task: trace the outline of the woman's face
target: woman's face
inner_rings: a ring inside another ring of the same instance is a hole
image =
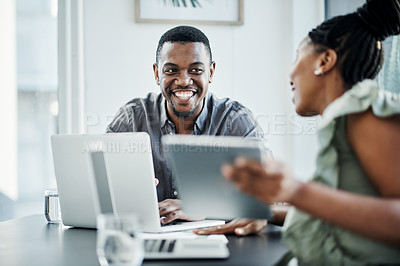
[[[290,74],[290,79],[293,93],[294,93],[293,101],[296,106],[296,112],[302,116],[311,116],[321,113],[320,106],[322,93],[322,89],[318,77],[313,73],[319,66],[319,56],[315,51],[310,39],[307,37],[299,45],[295,62],[293,64]]]

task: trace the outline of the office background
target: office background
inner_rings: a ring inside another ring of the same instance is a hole
[[[0,159],[0,221],[43,211],[43,189],[55,186],[50,145],[50,135],[58,133],[102,133],[120,106],[135,97],[144,97],[149,91],[158,92],[152,72],[158,38],[167,30],[179,24],[136,23],[134,19],[135,8],[134,0],[28,0],[1,0],[0,5],[0,109],[2,120]],[[321,22],[325,16],[325,6],[334,14],[345,13],[360,5],[362,0],[345,0],[335,1],[313,0],[244,0],[244,24],[239,26],[192,24],[206,33],[210,40],[214,58],[217,64],[215,79],[209,89],[219,97],[230,97],[241,102],[252,110],[265,131],[267,142],[277,158],[290,164],[299,179],[307,179],[315,168],[317,118],[299,118],[294,112],[288,74],[298,44],[311,28]]]

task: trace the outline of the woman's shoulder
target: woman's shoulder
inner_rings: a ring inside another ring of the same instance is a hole
[[[367,110],[372,110],[372,113],[377,117],[386,117],[395,116],[396,114],[400,114],[400,94],[380,89],[376,81],[367,79],[354,85],[351,89],[347,91],[341,96],[334,101],[327,107],[322,115],[322,119],[319,124],[319,128],[324,128],[334,120],[339,117],[354,114],[368,113]]]
[[[398,163],[398,159],[400,155],[400,114],[394,114],[390,116],[380,117],[376,115],[371,108],[366,111],[348,115],[347,118],[347,128],[346,133],[349,144],[356,154],[358,159],[367,175],[382,196],[400,196],[400,178],[400,168]]]

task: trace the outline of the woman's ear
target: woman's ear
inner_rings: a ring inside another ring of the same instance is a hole
[[[335,67],[337,60],[337,54],[334,50],[330,49],[325,50],[327,51],[322,52],[319,56],[319,58],[317,66],[314,72],[316,76],[317,75],[324,75],[329,72],[329,71]]]

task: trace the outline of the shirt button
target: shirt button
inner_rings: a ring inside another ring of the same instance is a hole
[[[179,194],[177,193],[179,192],[175,191],[172,193],[176,196]]]

